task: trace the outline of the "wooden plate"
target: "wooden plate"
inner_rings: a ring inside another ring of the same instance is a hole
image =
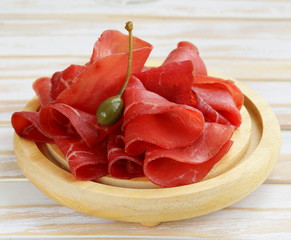
[[[138,222],[146,226],[155,226],[161,222],[177,220],[195,217],[219,210],[236,202],[243,198],[259,186],[267,177],[275,164],[279,152],[281,139],[280,134],[280,128],[277,120],[271,109],[260,96],[243,84],[235,81],[245,95],[245,104],[242,110],[243,124],[236,132],[234,136],[235,143],[228,154],[216,165],[203,181],[189,185],[171,188],[158,188],[144,179],[120,180],[108,177],[102,178],[99,182],[87,181],[77,181],[66,169],[66,165],[62,161],[62,156],[51,146],[42,145],[20,138],[15,134],[14,138],[15,152],[19,165],[26,177],[42,191],[57,201],[66,206],[81,212],[100,217],[130,222]],[[37,100],[31,100],[24,110],[28,111],[35,111],[39,106]]]

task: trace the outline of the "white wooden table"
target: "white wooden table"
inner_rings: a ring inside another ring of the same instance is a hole
[[[47,1],[35,0],[0,0],[0,239],[182,239],[291,239],[291,30],[291,1],[283,0],[200,1],[154,0],[149,1],[103,0],[66,1],[58,0]],[[246,83],[264,97],[270,104],[278,117],[282,131],[282,147],[278,162],[272,173],[262,186],[243,200],[222,210],[208,215],[186,220],[164,223],[154,228],[147,228],[137,224],[121,222],[88,216],[62,206],[43,194],[26,179],[18,167],[14,156],[12,139],[13,131],[10,122],[12,112],[19,111],[34,94],[30,84],[37,78],[43,76],[49,76],[56,71],[63,69],[72,63],[83,64],[88,61],[94,43],[104,29],[115,29],[122,30],[126,20],[132,20],[135,24],[135,35],[146,40],[155,46],[151,56],[151,60],[161,60],[182,40],[191,41],[199,47],[201,54],[210,70],[228,75]]]

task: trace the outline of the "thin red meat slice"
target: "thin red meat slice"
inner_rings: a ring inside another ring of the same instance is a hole
[[[44,106],[48,104],[51,100],[50,93],[52,85],[51,84],[51,79],[47,77],[41,77],[43,78],[39,78],[33,82],[33,88],[39,100],[41,106]]]
[[[118,31],[110,30],[105,30],[99,38],[94,45],[93,52],[89,64],[91,64],[105,57],[116,54],[128,52],[129,48],[129,44],[128,35],[126,35]],[[134,51],[145,48],[152,48],[152,46],[148,43],[140,39],[141,38],[134,37],[133,40]]]
[[[193,90],[208,104],[220,114],[225,118],[233,125],[236,127],[240,126],[242,120],[241,115],[234,101],[233,97],[225,85],[218,82],[214,83],[195,83],[193,87]]]
[[[51,85],[52,83],[51,92],[51,97],[53,100],[57,98],[57,97],[63,90],[67,88],[73,83],[75,78],[79,76],[81,72],[85,70],[85,67],[80,65],[70,65],[69,67],[62,71],[54,73],[51,79]]]
[[[197,47],[191,43],[186,41],[183,41],[178,43],[177,48],[172,51],[168,56],[164,62],[163,65],[165,65],[174,62],[180,61],[191,60],[193,64],[194,68],[194,75],[207,75],[207,72],[206,67],[202,59],[199,55],[199,52]]]
[[[199,96],[196,92],[192,91],[192,103],[191,105],[199,110],[203,113],[205,121],[208,122],[215,122],[217,123],[229,125],[231,123],[219,113],[215,110]]]
[[[18,135],[21,137],[31,141],[40,142],[53,143],[53,141],[52,137],[42,130],[39,123],[39,113],[37,112],[28,112],[24,111],[22,112],[17,112],[13,113],[11,120],[12,125]]]
[[[98,107],[103,101],[109,97],[116,95],[124,81],[126,75],[128,62],[128,47],[127,36],[117,31],[105,31],[99,40],[101,45],[105,45],[109,49],[103,49],[97,48],[97,50],[94,49],[93,56],[90,63],[84,71],[79,75],[71,86],[60,93],[56,100],[59,103],[65,103],[71,106],[90,113],[95,114]],[[141,71],[147,58],[151,52],[152,46],[148,43],[134,37],[134,43],[132,73],[136,73]],[[96,44],[98,47],[98,42]]]
[[[236,107],[240,110],[243,105],[244,101],[244,96],[240,89],[236,86],[234,82],[230,80],[226,80],[219,78],[207,76],[195,76],[194,84],[211,84],[215,83],[223,85],[229,92],[231,95],[235,103]]]
[[[155,93],[146,90],[138,79],[133,78],[130,85],[126,90],[124,94],[124,101],[125,105],[123,130],[125,130],[125,151],[132,155],[137,155],[143,153],[151,144],[156,145],[167,149],[184,147],[190,145],[198,139],[204,129],[204,119],[202,113],[196,109],[186,105],[176,104],[169,101]]]
[[[147,178],[157,185],[164,187],[172,187],[194,183],[202,180],[217,162],[224,156],[231,146],[232,142],[230,139],[234,131],[234,127],[230,125],[225,125],[214,123],[205,123],[205,130],[199,139],[191,146],[184,148],[168,150],[156,147],[152,147],[148,149],[145,156],[144,171]]]
[[[106,142],[102,142],[93,148],[88,147],[82,140],[77,138],[55,138],[55,143],[59,148],[64,155],[70,167],[71,173],[79,180],[95,180],[99,178],[108,174],[108,170],[107,166],[108,164],[106,154]]]
[[[88,146],[94,146],[101,141],[117,127],[120,123],[114,125],[108,126],[104,126],[98,123],[95,115],[87,113],[62,103],[57,104],[51,104],[44,107],[40,110],[40,114],[39,119],[42,129],[52,136],[57,137],[72,136],[79,135]]]
[[[131,179],[131,178],[144,176],[143,171],[143,158],[140,156],[131,156],[124,151],[124,139],[120,131],[118,134],[111,134],[108,139],[107,150],[108,151],[107,155],[109,164],[108,167],[109,174],[114,177],[125,179]]]
[[[191,105],[191,90],[193,83],[194,79],[193,74],[193,66],[192,62],[188,60],[189,61],[174,62],[144,71],[136,75],[139,80],[143,83],[144,87],[148,90],[156,93],[160,95],[170,101],[177,103]]]

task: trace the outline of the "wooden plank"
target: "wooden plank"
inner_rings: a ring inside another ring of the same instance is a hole
[[[288,19],[280,21],[252,20],[236,20],[235,24],[230,24],[229,19],[226,20],[222,18],[216,20],[216,24],[213,24],[213,19],[209,18],[203,19],[197,19],[194,21],[189,21],[189,19],[180,19],[170,18],[165,21],[157,21],[154,17],[146,20],[146,22],[142,16],[136,15],[133,20],[135,25],[135,34],[141,35],[144,38],[154,38],[158,40],[167,36],[170,38],[175,38],[187,36],[192,39],[201,38],[216,40],[217,39],[261,39],[262,41],[268,39],[291,39],[291,34],[289,31],[291,23]],[[13,36],[17,37],[22,36],[68,36],[72,37],[83,36],[96,36],[106,29],[115,29],[123,31],[123,19],[105,18],[99,15],[89,17],[84,15],[78,18],[78,22],[73,19],[63,19],[60,17],[52,17],[54,13],[48,16],[44,15],[42,18],[34,19],[34,14],[22,16],[14,18],[7,16],[0,15],[0,23],[3,22],[0,26],[2,36]],[[165,31],[160,31],[161,28]]]
[[[267,39],[263,41],[260,39],[208,39],[195,37],[195,39],[187,36],[179,36],[168,38],[171,36],[166,36],[157,40],[143,37],[142,35],[137,35],[146,40],[155,46],[152,56],[156,58],[163,58],[168,55],[171,50],[176,46],[179,41],[186,40],[195,43],[199,48],[203,58],[208,58],[212,57],[221,58],[230,58],[239,59],[243,57],[246,59],[268,59],[271,55],[273,60],[290,60],[290,56],[286,49],[290,49],[291,44],[289,39]],[[0,38],[0,51],[2,56],[73,56],[90,56],[94,42],[98,39],[98,35],[86,36],[54,36],[46,35],[44,36],[4,36]]]
[[[271,106],[275,113],[278,119],[282,130],[291,130],[291,105],[287,104],[282,105],[280,104],[271,104]]]
[[[16,179],[14,178],[20,179],[23,181],[25,181],[22,171],[20,170],[16,161],[15,156],[14,154],[0,154],[0,180],[3,179]]]
[[[16,179],[9,179],[5,180],[0,180],[0,192],[5,192],[5,197],[0,198],[0,207],[34,206],[35,205],[39,206],[44,205],[60,205],[58,203],[43,193],[38,189],[29,181],[24,181]],[[291,209],[291,189],[289,184],[267,184],[265,183],[259,187],[252,193],[242,200],[230,206],[230,208],[244,208],[265,209]],[[16,197],[21,195],[22,198]],[[30,196],[34,196],[33,198]]]
[[[276,81],[263,82],[253,81],[245,81],[246,84],[259,94],[270,104],[290,104],[291,102],[291,97],[290,93],[291,85],[291,81],[286,82]]]
[[[0,126],[10,126],[11,116],[14,112],[22,110],[26,103],[26,101],[18,101],[10,100],[12,101],[7,101],[3,100],[5,101],[0,101]]]
[[[14,149],[13,144],[13,136],[14,132],[13,128],[5,126],[1,126],[0,129],[0,143],[1,141],[0,148],[0,154],[5,154],[5,155],[9,154],[13,154]]]
[[[167,21],[157,21],[153,18],[146,21],[138,15],[133,18],[136,23],[135,35],[147,40],[156,47],[151,56],[163,58],[174,48],[179,41],[184,40],[190,41],[196,44],[199,48],[201,53],[204,58],[216,58],[257,59],[266,60],[264,59],[290,60],[290,56],[285,49],[290,49],[290,43],[291,35],[289,30],[291,26],[291,22],[287,20],[283,22],[250,21],[236,21],[235,27],[227,21],[222,19],[217,24],[213,24],[211,19],[204,19],[195,21],[171,19],[167,19]],[[105,18],[100,15],[88,17],[90,15],[78,16],[79,22],[73,19],[65,20],[55,17],[49,14],[46,19],[38,19],[38,21],[30,20],[33,15],[25,16],[18,20],[13,17],[6,16],[3,20],[3,25],[0,24],[1,36],[0,43],[1,56],[89,56],[94,43],[104,29],[112,29],[123,30],[123,23],[126,19],[121,18],[118,22],[117,19]],[[30,7],[30,9],[38,5],[36,4]]]
[[[45,237],[54,237],[57,235],[63,237],[69,237],[75,235],[82,237],[114,238],[118,236],[123,238],[132,237],[167,237],[184,239],[192,237],[218,239],[259,239],[271,239],[268,237],[276,237],[280,236],[280,239],[290,239],[291,235],[291,207],[290,202],[291,190],[288,185],[282,185],[264,184],[258,189],[243,200],[227,208],[214,213],[199,217],[186,220],[164,223],[154,228],[146,228],[137,224],[114,221],[82,214],[56,204],[44,205],[39,205],[34,201],[45,202],[40,193],[30,189],[31,185],[27,182],[18,186],[7,185],[8,188],[16,191],[20,188],[26,189],[25,193],[29,196],[24,198],[30,205],[4,206],[0,207],[0,236],[5,236],[24,237],[31,234],[35,237],[47,236]],[[30,192],[36,194],[30,201]]]
[[[100,1],[91,1],[73,2],[63,1],[61,2],[56,0],[47,2],[45,1],[37,1],[33,4],[29,2],[21,1],[13,1],[5,0],[1,2],[2,6],[0,12],[2,16],[21,14],[27,13],[31,15],[37,15],[39,18],[46,14],[62,14],[63,18],[73,15],[81,14],[92,15],[92,14],[110,17],[119,16],[130,14],[130,16],[135,16],[140,15],[148,18],[157,17],[162,18],[175,16],[181,18],[188,18],[192,19],[201,18],[210,18],[215,19],[219,18],[230,19],[270,19],[275,20],[290,19],[291,3],[287,1],[245,1],[245,4],[235,1],[229,1],[225,0],[218,3],[209,0],[207,1],[194,2],[190,0],[186,0],[182,4],[174,0],[146,1],[101,1],[103,7],[100,7]]]
[[[21,79],[14,80],[8,79],[10,80],[4,79],[3,78],[0,82],[0,90],[1,92],[0,97],[0,101],[6,102],[7,101],[13,101],[17,100],[18,101],[22,101],[26,100],[26,101],[34,96],[35,94],[32,88],[32,84],[34,80],[35,79],[27,78],[19,78]]]

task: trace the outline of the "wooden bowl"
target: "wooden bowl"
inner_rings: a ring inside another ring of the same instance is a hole
[[[245,104],[241,111],[243,119],[243,123],[233,136],[234,144],[231,149],[224,157],[211,171],[202,182],[171,188],[159,188],[143,178],[128,180],[121,180],[106,176],[97,181],[78,181],[67,171],[67,165],[62,156],[54,146],[34,143],[21,138],[15,134],[14,138],[15,152],[19,166],[27,178],[42,191],[55,200],[66,206],[81,212],[100,217],[129,222],[138,222],[145,226],[154,226],[162,222],[184,219],[199,216],[219,210],[240,200],[258,187],[266,179],[273,167],[278,157],[281,141],[279,124],[271,109],[260,96],[243,84],[235,81],[245,96]],[[36,111],[39,106],[38,101],[34,99],[28,103],[24,110],[29,111]]]

